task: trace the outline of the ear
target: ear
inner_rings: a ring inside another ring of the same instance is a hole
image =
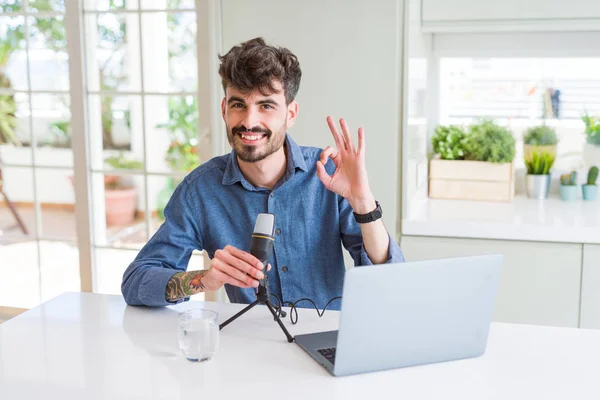
[[[293,126],[295,122],[298,112],[298,104],[296,101],[292,101],[287,107],[287,124],[288,128]]]
[[[226,97],[223,97],[221,104],[221,108],[223,121],[225,121],[226,123],[225,115]]]

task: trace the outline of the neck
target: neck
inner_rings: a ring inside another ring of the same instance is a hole
[[[285,173],[287,165],[286,147],[284,145],[276,152],[260,161],[251,163],[243,161],[237,158],[238,163],[241,171],[244,176],[250,183],[256,187],[262,187],[272,189],[278,181],[282,178]]]

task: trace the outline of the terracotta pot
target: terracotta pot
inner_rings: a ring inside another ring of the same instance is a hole
[[[137,193],[135,188],[115,189],[109,189],[105,188],[105,198],[106,222],[108,226],[121,226],[126,225],[132,222],[134,218],[137,205]],[[105,184],[114,183],[117,177],[109,176],[105,176]],[[69,176],[68,178],[73,185],[74,182],[74,176]]]
[[[129,224],[133,221],[135,214],[137,200],[136,197],[136,189],[130,187],[129,189],[105,190],[106,212],[106,221],[108,226],[121,226]]]

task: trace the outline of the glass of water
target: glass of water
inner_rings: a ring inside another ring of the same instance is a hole
[[[179,314],[179,346],[181,351],[187,360],[194,362],[204,362],[209,360],[213,357],[217,350],[219,342],[219,335],[218,314],[214,311],[202,309],[185,310]]]

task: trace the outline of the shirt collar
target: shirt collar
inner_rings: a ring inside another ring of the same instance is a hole
[[[294,142],[289,134],[286,133],[286,138],[285,142],[286,146],[287,164],[287,170],[284,179],[289,175],[290,176],[298,169],[304,171],[308,170],[301,148]],[[252,186],[244,177],[241,171],[234,151],[232,150],[229,156],[222,181],[222,184],[227,185],[232,185],[238,182],[242,182],[245,187],[250,187]]]

